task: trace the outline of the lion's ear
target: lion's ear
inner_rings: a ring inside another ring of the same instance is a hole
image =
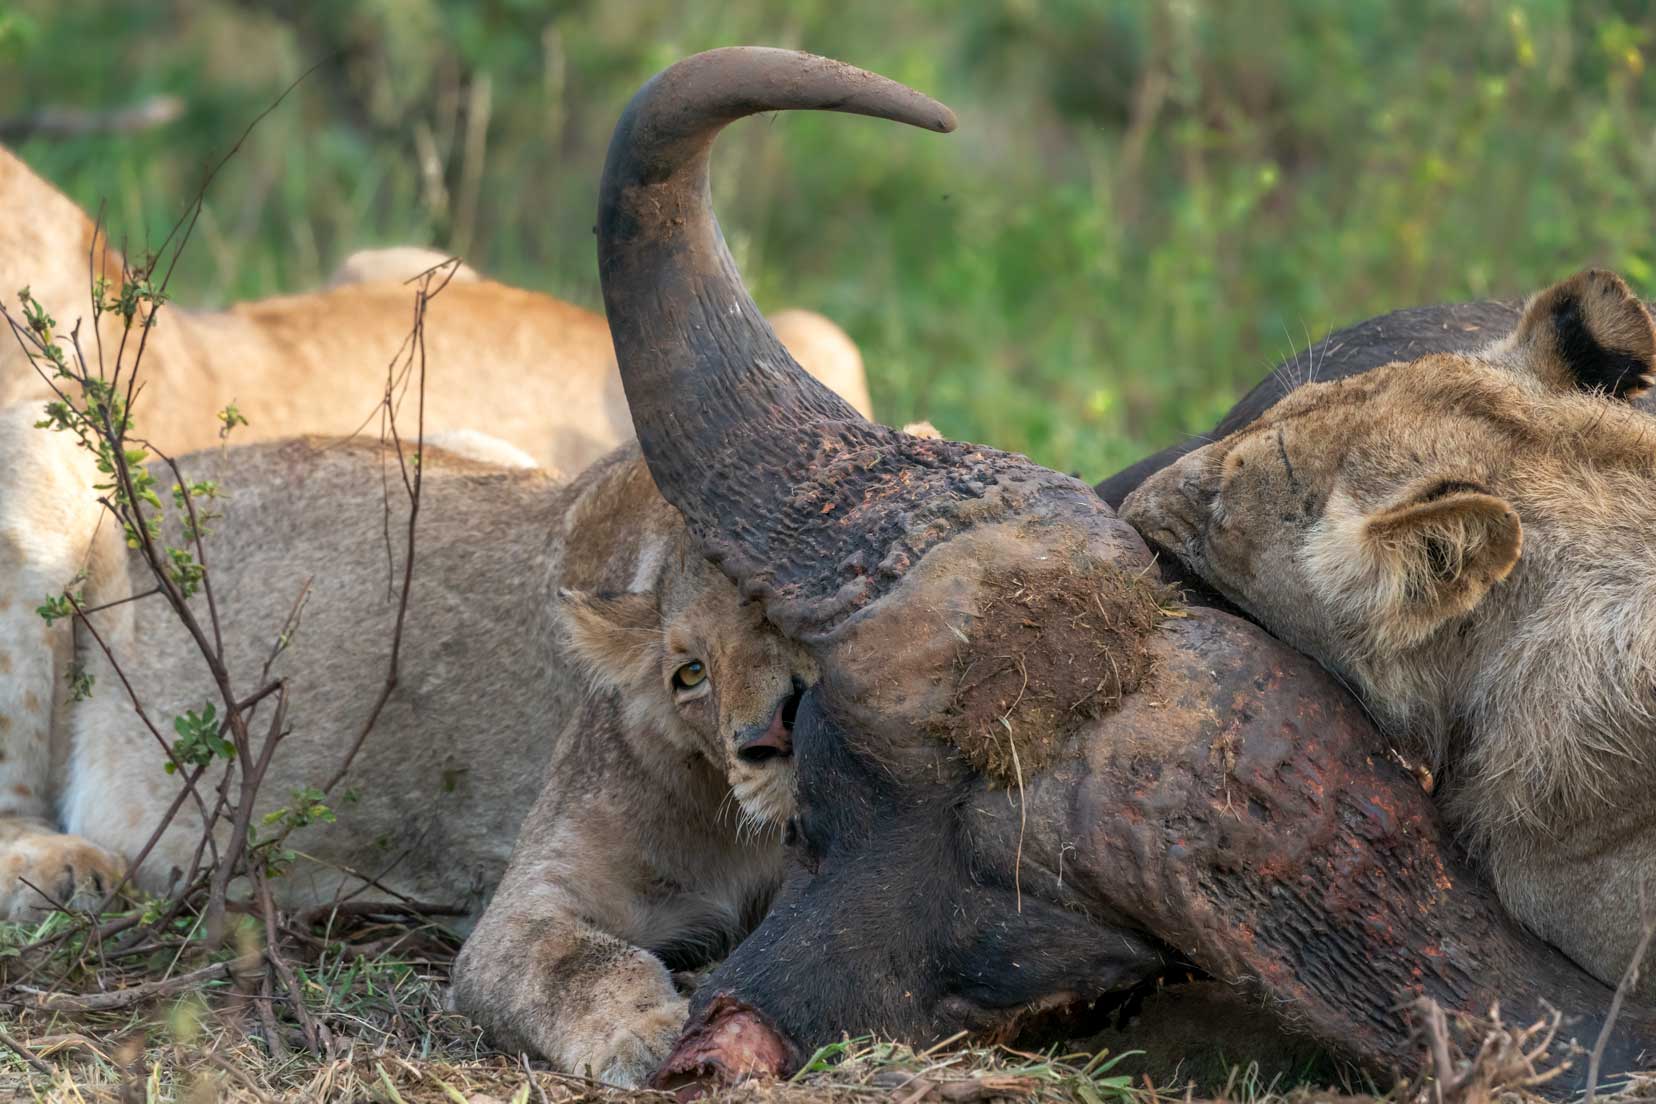
[[[1645,306],[1618,275],[1604,270],[1586,270],[1530,298],[1513,338],[1515,349],[1525,354],[1532,369],[1551,386],[1601,393],[1617,400],[1632,400],[1651,388],[1656,364],[1656,332]]]
[[[605,689],[627,689],[657,677],[662,634],[661,618],[656,598],[653,593],[635,592],[607,595],[563,589],[559,593],[559,617],[568,636],[574,656],[588,672],[595,684]]]
[[[1363,519],[1355,551],[1372,588],[1374,630],[1382,647],[1399,648],[1421,642],[1445,621],[1472,611],[1515,568],[1522,549],[1522,526],[1511,504],[1473,484],[1441,481],[1422,487]]]

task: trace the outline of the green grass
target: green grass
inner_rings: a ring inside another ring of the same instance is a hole
[[[1649,222],[1656,200],[1656,83],[1644,69],[1656,38],[1656,15],[1631,2],[1354,0],[1242,5],[1209,0],[989,0],[976,4],[823,0],[663,3],[377,0],[311,5],[196,0],[183,6],[0,0],[0,104],[118,106],[159,91],[186,97],[181,120],[144,134],[26,141],[20,152],[139,248],[169,227],[206,163],[313,60],[328,59],[261,127],[218,183],[178,288],[183,302],[204,305],[313,285],[352,247],[404,241],[453,248],[496,276],[596,305],[591,229],[595,184],[608,131],[627,96],[649,73],[692,50],[744,41],[797,46],[849,59],[930,90],[959,111],[961,131],[947,138],[846,117],[786,115],[742,124],[723,145],[715,167],[719,206],[735,250],[763,306],[813,305],[841,321],[866,350],[877,407],[892,422],[928,416],[947,434],[1025,451],[1050,465],[1099,477],[1186,431],[1205,427],[1278,357],[1340,325],[1398,305],[1529,291],[1586,263],[1610,264],[1648,291],[1656,284]]]

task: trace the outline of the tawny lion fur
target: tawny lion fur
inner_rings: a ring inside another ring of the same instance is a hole
[[[1651,385],[1656,343],[1648,313],[1617,276],[1587,271],[1530,299],[1515,335],[1475,355],[1435,355],[1297,389],[1245,430],[1203,448],[1153,477],[1123,503],[1123,516],[1279,634],[1344,676],[1392,738],[1425,755],[1438,775],[1445,808],[1515,916],[1608,983],[1620,979],[1642,931],[1641,896],[1656,903],[1656,707],[1656,418],[1629,403]]]
[[[740,737],[783,723],[785,705],[815,674],[804,652],[777,636],[698,553],[630,444],[567,483],[536,469],[502,468],[430,448],[425,458],[422,520],[398,686],[332,802],[339,823],[302,830],[293,840],[306,859],[276,883],[295,906],[364,888],[361,873],[406,896],[455,906],[478,921],[455,971],[457,1003],[503,1042],[618,1084],[636,1084],[656,1066],[680,1028],[685,1006],[667,970],[718,955],[761,917],[781,869],[777,826],[791,811],[793,771],[785,758],[751,765],[735,755]],[[213,478],[231,492],[208,544],[230,669],[255,680],[302,587],[311,585],[296,633],[271,672],[289,685],[288,730],[260,794],[260,813],[287,804],[296,788],[322,785],[340,765],[385,676],[396,606],[387,556],[381,447],[305,439],[197,453],[183,460],[189,478]],[[3,588],[0,679],[0,916],[19,917],[44,904],[30,887],[87,906],[113,885],[180,789],[91,634],[46,627],[32,607],[90,562],[89,607],[143,588],[144,573],[105,518],[90,549],[55,541],[51,515],[31,528],[0,528],[0,555],[33,541],[28,576]],[[151,717],[167,721],[216,698],[199,654],[169,612],[152,598],[90,615]],[[34,429],[26,408],[0,414],[0,458],[23,464],[42,514],[80,500],[95,474],[67,436]],[[157,894],[190,865],[203,817],[188,799],[135,880]],[[61,671],[71,649],[96,681],[90,701],[65,701]],[[390,531],[401,534],[407,503],[392,495]],[[700,663],[694,687],[675,685],[675,671]],[[262,739],[269,710],[252,725]]]
[[[233,305],[224,311],[198,312],[163,306],[143,357],[145,389],[134,413],[143,436],[170,455],[215,444],[218,411],[233,401],[249,420],[237,440],[275,439],[300,432],[347,436],[370,424],[384,392],[387,368],[411,331],[414,290],[403,282],[447,258],[427,249],[372,250],[347,257],[327,290]],[[478,428],[509,442],[551,469],[574,473],[633,435],[606,323],[599,315],[546,295],[502,285],[465,268],[429,306],[426,335],[428,365],[425,412],[428,435]],[[26,286],[68,333],[76,319],[86,319],[82,343],[91,351],[91,282],[100,274],[119,284],[124,262],[82,210],[8,151],[0,150],[0,302],[19,315],[16,293]],[[805,368],[869,416],[869,400],[862,362],[854,343],[833,323],[810,311],[788,310],[771,319],[778,335]],[[0,334],[0,406],[49,396],[49,390],[9,332]],[[107,337],[115,337],[115,319],[106,317]]]

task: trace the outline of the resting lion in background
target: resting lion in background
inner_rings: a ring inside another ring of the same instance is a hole
[[[1642,932],[1641,897],[1656,899],[1656,624],[1656,416],[1632,404],[1652,383],[1656,346],[1650,315],[1619,276],[1590,270],[1531,298],[1513,335],[1480,351],[1436,354],[1293,390],[1250,425],[1162,469],[1125,500],[1121,515],[1272,630],[1346,678],[1390,736],[1429,761],[1450,819],[1489,871],[1503,903],[1515,916],[1609,985],[1627,970]]]
[[[413,291],[402,283],[446,257],[428,250],[396,249],[357,253],[344,262],[327,290],[236,304],[222,311],[198,312],[167,305],[150,334],[143,360],[144,393],[135,411],[141,434],[169,455],[209,446],[217,442],[215,413],[233,401],[250,422],[236,440],[272,439],[307,432],[342,437],[359,431],[383,398],[387,370],[412,328]],[[553,469],[573,474],[633,435],[607,327],[600,315],[549,296],[493,282],[466,268],[429,305],[425,337],[427,360],[425,414],[428,437],[465,429],[484,429]],[[87,318],[84,344],[90,351],[90,281],[95,273],[119,282],[124,262],[81,209],[6,150],[0,150],[0,301],[18,316],[17,290],[27,287],[67,333],[77,318]],[[862,362],[854,343],[833,323],[810,311],[788,310],[772,319],[779,336],[806,368],[868,415],[869,403]],[[0,406],[51,394],[9,333],[0,333]],[[115,318],[105,316],[110,335],[119,334]]]

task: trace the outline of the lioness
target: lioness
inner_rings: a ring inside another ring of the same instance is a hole
[[[1656,807],[1656,493],[1656,418],[1629,403],[1651,386],[1656,343],[1649,314],[1617,275],[1589,270],[1531,298],[1513,335],[1478,352],[1431,355],[1334,382],[1308,384],[1285,397],[1255,422],[1156,473],[1124,502],[1121,515],[1267,626],[1347,679],[1390,735],[1426,758],[1438,776],[1448,815],[1489,870],[1503,902],[1521,920],[1608,983],[1620,978],[1640,937],[1640,895],[1656,900]]]
[[[239,440],[273,439],[300,432],[344,436],[358,431],[383,397],[387,369],[410,331],[413,293],[402,283],[433,263],[424,250],[377,250],[347,258],[328,290],[243,303],[215,313],[163,308],[143,356],[145,388],[136,413],[144,436],[167,454],[208,447],[217,441],[215,412],[234,402],[250,421]],[[558,299],[483,279],[467,267],[429,306],[426,336],[428,370],[425,409],[428,435],[482,427],[558,471],[576,473],[633,434],[607,328],[601,316]],[[90,352],[91,277],[102,274],[119,284],[124,262],[82,210],[5,149],[0,149],[0,300],[18,315],[17,290],[27,287],[68,333],[77,318],[87,319],[83,343]],[[810,371],[868,415],[868,390],[856,346],[830,321],[809,311],[789,310],[772,318],[779,336]],[[0,406],[51,395],[9,332],[0,332]],[[115,318],[105,315],[110,355],[116,344]]]
[[[620,1084],[635,1084],[665,1052],[684,1015],[667,967],[693,964],[729,945],[761,915],[780,871],[777,825],[791,807],[790,707],[815,673],[803,650],[780,639],[692,547],[679,514],[660,498],[634,446],[625,446],[570,482],[536,469],[495,467],[431,448],[423,458],[423,507],[398,686],[331,801],[339,823],[303,829],[291,838],[303,858],[277,885],[293,906],[325,902],[373,877],[377,886],[475,914],[507,874],[458,965],[457,1002],[504,1040]],[[305,439],[211,451],[183,459],[187,479],[216,479],[228,492],[208,546],[229,667],[256,680],[304,587],[310,591],[288,645],[270,669],[290,687],[287,730],[259,796],[259,813],[291,803],[296,788],[322,785],[340,766],[384,680],[396,607],[386,541],[385,454],[374,444]],[[92,634],[78,633],[77,656],[95,680],[92,699],[75,703],[40,680],[50,633],[32,608],[79,567],[71,556],[23,596],[7,581],[0,603],[27,604],[26,633],[0,638],[0,914],[15,918],[42,904],[33,886],[60,900],[88,905],[113,885],[181,789]],[[92,612],[91,623],[169,742],[170,719],[218,698],[198,651],[172,616],[153,599]],[[0,419],[0,463],[39,506],[34,534],[0,524],[0,546],[30,539],[49,549],[57,510],[82,501],[95,472],[67,435],[32,429],[33,410],[15,408]],[[118,527],[106,519],[97,529],[85,603],[91,608],[147,588],[141,565],[130,569]],[[190,866],[204,814],[187,799],[134,880],[160,892]],[[391,532],[401,533],[407,502],[391,495]],[[218,767],[200,782],[210,804]],[[252,727],[263,738],[268,711]]]

